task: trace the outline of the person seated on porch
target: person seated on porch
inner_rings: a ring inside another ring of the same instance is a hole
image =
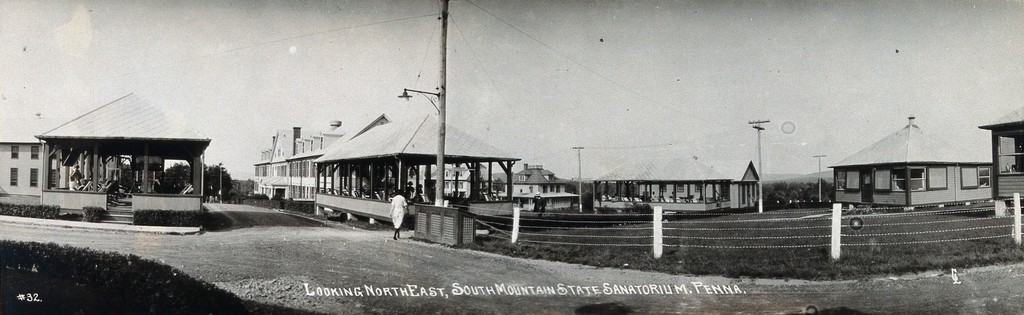
[[[107,196],[107,204],[117,204],[118,202],[123,196],[120,191],[120,185],[115,181],[108,180],[104,187],[104,191],[106,192]]]
[[[83,191],[91,191],[95,189],[92,179],[86,179],[82,181],[82,182],[76,189],[72,189],[72,190]]]
[[[80,170],[80,166],[76,164],[71,172],[69,178],[69,186],[70,190],[80,190],[79,188],[84,184],[82,181],[84,176]]]

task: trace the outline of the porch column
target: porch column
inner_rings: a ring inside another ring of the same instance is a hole
[[[142,189],[143,193],[152,193],[152,186],[150,181],[149,166],[148,160],[149,152],[149,144],[145,142],[143,150],[142,165],[143,163]],[[204,187],[200,186],[196,186],[196,190],[203,190]]]
[[[314,195],[318,194],[320,193],[320,189],[321,187],[319,179],[322,173],[322,167],[325,165],[318,164],[314,164],[315,169],[315,173],[313,177],[314,179]]]
[[[479,186],[480,168],[480,163],[472,163],[473,167],[473,172],[470,173],[471,178],[470,179],[471,186],[470,191],[470,199],[476,201],[479,196],[479,192],[480,188]]]
[[[192,162],[192,182],[193,190],[192,194],[201,196],[203,188],[202,178],[204,165],[200,155],[193,157]]]
[[[58,188],[65,189],[69,189],[70,173],[63,165],[65,156],[64,155],[64,150],[58,147],[57,150],[58,155],[56,163],[57,163],[59,179]]]
[[[42,151],[45,154],[43,172],[44,179],[43,184],[43,189],[52,189],[52,184],[51,171],[53,158],[51,153],[52,147],[47,143],[43,143]]]
[[[401,159],[397,160],[398,179],[396,183],[396,190],[404,196],[408,197],[410,202],[412,197],[409,192],[405,190],[408,179],[407,168],[405,164]]]

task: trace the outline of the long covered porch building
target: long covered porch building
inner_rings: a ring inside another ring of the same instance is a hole
[[[457,184],[443,196],[434,196],[436,179],[445,174],[444,170],[435,170],[438,138],[436,118],[429,116],[421,120],[409,121],[396,121],[370,126],[346,141],[334,143],[316,162],[317,188],[316,204],[319,210],[328,209],[390,222],[389,199],[395,191],[401,192],[414,204],[433,204],[435,198],[443,198],[448,204],[474,212],[511,212],[511,199],[512,167],[518,160],[485,142],[451,126],[446,127],[445,164],[448,172],[470,172],[468,179],[470,183],[468,191],[459,191]],[[490,170],[496,166],[503,170],[507,184],[505,196],[497,196],[492,193]],[[453,180],[467,177],[456,175]],[[488,174],[483,179],[480,174]]]
[[[595,179],[595,207],[626,208],[636,204],[648,204],[652,206],[660,206],[667,211],[704,211],[731,208],[744,208],[756,205],[759,175],[752,162],[719,169],[707,165],[694,158],[678,158],[674,159],[640,159],[629,162]]]

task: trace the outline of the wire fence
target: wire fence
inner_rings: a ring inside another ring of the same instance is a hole
[[[842,246],[867,247],[879,250],[894,246],[975,242],[990,242],[1000,239],[1013,239],[1020,245],[1020,212],[1005,203],[1020,203],[1019,198],[963,202],[911,207],[842,207],[837,204],[831,209],[812,209],[773,211],[762,213],[740,213],[718,212],[686,213],[664,211],[659,207],[652,213],[552,213],[544,214],[469,208],[477,215],[477,223],[493,232],[487,237],[514,243],[598,247],[620,247],[651,248],[657,258],[661,248],[748,249],[830,249],[834,259],[838,259]]]

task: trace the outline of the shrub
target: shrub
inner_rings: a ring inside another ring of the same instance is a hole
[[[0,202],[0,215],[6,215],[33,218],[56,219],[60,211],[60,207],[52,205],[30,205],[6,203]]]
[[[307,213],[311,214],[315,213],[315,205],[313,201],[277,200],[245,199],[242,203],[246,205],[271,209],[283,209]]]
[[[267,195],[263,194],[256,194],[254,195],[248,196],[244,199],[255,200],[268,200],[270,199]]]
[[[97,207],[83,207],[83,221],[88,222],[100,222],[107,213],[105,209]]]
[[[645,214],[653,214],[653,207],[646,203],[635,203],[630,207],[628,208],[628,212],[632,213]]]
[[[135,225],[165,226],[188,227],[198,227],[202,225],[206,214],[203,210],[193,211],[169,210],[137,210],[133,212],[133,221]]]
[[[315,213],[315,206],[314,202],[310,201],[297,201],[290,200],[282,202],[282,208],[289,210],[307,213],[311,214]]]
[[[205,314],[242,314],[247,313],[242,300],[236,296],[209,283],[198,280],[175,268],[136,256],[105,252],[48,243],[21,242],[0,240],[0,270],[10,271],[12,275],[24,276],[40,287],[40,295],[52,299],[49,303],[40,303],[33,313],[58,313],[73,309],[75,313],[112,314],[117,313],[133,314],[156,313]],[[92,293],[103,302],[80,301],[66,291],[68,283],[73,287],[84,286],[86,294]],[[61,300],[72,304],[66,306]]]

